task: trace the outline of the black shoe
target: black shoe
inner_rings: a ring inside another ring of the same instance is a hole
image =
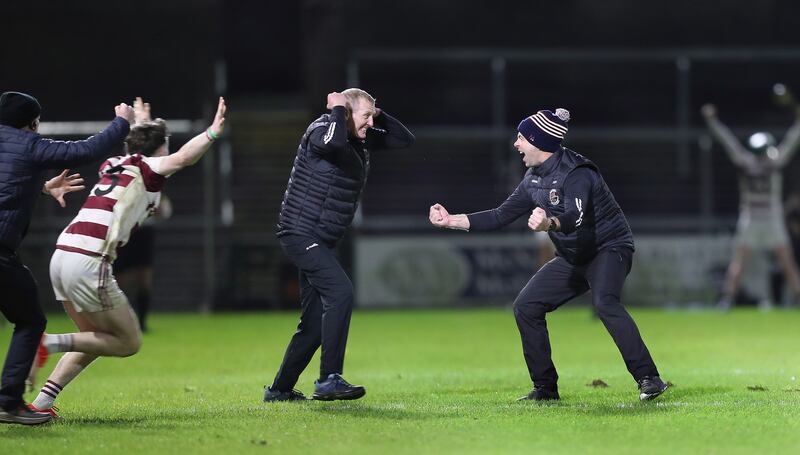
[[[637,381],[640,392],[640,400],[643,401],[651,400],[657,397],[667,390],[668,385],[661,380],[659,376],[646,376]]]
[[[315,380],[315,391],[313,395],[314,400],[330,401],[333,400],[352,400],[360,398],[366,394],[366,389],[362,386],[349,384],[341,375],[335,373],[330,375],[323,381]]]
[[[557,389],[548,389],[543,387],[535,386],[528,395],[518,398],[517,401],[522,401],[527,400],[536,401],[557,400],[561,400]]]
[[[0,423],[15,423],[25,425],[37,425],[46,423],[52,420],[52,415],[45,413],[31,411],[27,406],[21,405],[11,410],[0,410]]]
[[[273,390],[269,387],[265,386],[264,391],[264,402],[287,401],[304,401],[308,398],[301,392],[295,389],[287,392],[282,392],[275,390]]]

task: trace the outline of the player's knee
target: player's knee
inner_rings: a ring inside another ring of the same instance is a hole
[[[517,299],[513,305],[513,310],[516,318],[524,317],[538,319],[544,319],[547,312],[546,305],[541,302],[534,302]]]
[[[339,308],[352,308],[354,304],[354,296],[353,287],[343,286],[336,290],[333,297],[329,300],[334,304],[332,306]]]
[[[608,312],[612,312],[616,310],[621,307],[621,303],[619,298],[617,296],[609,294],[599,296],[599,297],[595,299],[594,304],[599,314],[603,314]]]
[[[31,324],[32,329],[39,333],[41,335],[45,331],[47,324],[47,319],[43,314],[35,317]]]
[[[124,342],[120,353],[120,357],[127,357],[132,356],[139,352],[142,344],[141,336],[134,336],[127,338]]]
[[[32,305],[24,311],[21,311],[15,314],[9,314],[8,320],[12,323],[19,329],[23,329],[30,331],[37,331],[42,332],[45,330],[47,323],[47,319],[41,308],[37,305]]]
[[[46,328],[47,320],[44,314],[36,314],[21,320],[12,321],[18,330],[24,330],[26,333],[33,334],[38,338],[43,334]]]

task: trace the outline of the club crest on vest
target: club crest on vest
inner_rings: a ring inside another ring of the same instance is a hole
[[[551,189],[549,193],[549,200],[552,206],[553,205],[558,205],[560,201],[559,194],[558,196],[558,191],[555,189]]]

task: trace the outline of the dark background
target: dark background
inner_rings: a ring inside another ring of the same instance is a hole
[[[359,85],[377,97],[379,106],[401,119],[418,135],[418,144],[412,150],[375,157],[357,233],[423,231],[429,204],[440,202],[460,213],[490,208],[500,203],[523,170],[510,149],[516,122],[538,109],[566,107],[573,113],[567,145],[597,162],[637,232],[731,231],[736,213],[736,172],[716,144],[701,169],[697,139],[704,130],[698,111],[703,102],[716,102],[723,118],[741,135],[764,128],[780,136],[792,120],[792,112],[775,106],[769,92],[775,81],[797,88],[800,76],[800,3],[784,0],[752,2],[504,1],[233,1],[199,0],[116,2],[4,2],[0,27],[0,90],[20,90],[37,96],[44,107],[42,121],[110,120],[114,105],[141,95],[153,104],[154,114],[170,119],[210,119],[216,95],[225,95],[228,102],[233,171],[227,175],[219,155],[172,178],[167,192],[175,204],[175,216],[159,225],[157,261],[158,308],[275,308],[293,299],[284,284],[291,274],[274,242],[274,224],[297,142],[308,121],[324,111],[326,93],[348,87],[356,64]],[[41,201],[23,252],[49,297],[46,267],[55,237],[80,206],[80,195],[63,212],[51,201]],[[492,57],[504,60],[503,101],[498,106],[493,88]],[[681,93],[676,55],[690,55],[691,75]],[[226,200],[236,207],[233,222],[223,222],[221,212]],[[788,189],[795,187],[798,165],[794,162],[784,178]],[[688,94],[685,113],[678,109],[680,93]],[[79,170],[91,180],[96,164]],[[191,136],[176,136],[173,151]]]

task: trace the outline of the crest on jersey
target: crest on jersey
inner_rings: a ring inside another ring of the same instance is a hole
[[[558,205],[560,201],[559,194],[558,196],[558,191],[555,189],[551,189],[549,193],[549,200],[552,206],[553,205]]]

